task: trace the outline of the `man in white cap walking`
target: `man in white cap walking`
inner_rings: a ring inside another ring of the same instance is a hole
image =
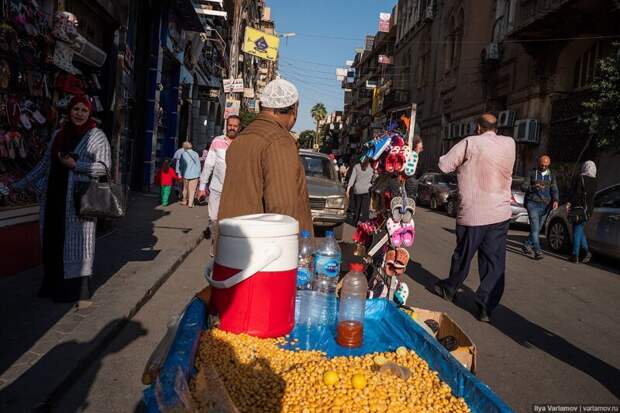
[[[312,233],[312,223],[305,174],[299,158],[295,140],[290,133],[297,119],[299,95],[295,86],[286,80],[276,79],[267,85],[261,95],[261,112],[253,122],[231,143],[226,156],[227,170],[222,191],[218,220],[249,214],[264,213],[276,213],[293,217],[299,222],[300,230],[307,230]]]

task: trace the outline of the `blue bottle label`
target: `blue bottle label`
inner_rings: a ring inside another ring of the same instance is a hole
[[[317,256],[315,262],[315,270],[317,274],[323,274],[328,277],[338,277],[340,270],[340,263],[338,259],[331,257]]]
[[[306,267],[299,267],[297,270],[297,287],[302,287],[307,285],[310,283],[311,275],[310,270]]]

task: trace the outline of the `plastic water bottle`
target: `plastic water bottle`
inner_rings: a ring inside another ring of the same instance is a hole
[[[314,250],[312,241],[310,234],[307,230],[303,230],[300,235],[298,259],[297,278],[297,289],[310,289],[314,271],[314,265],[313,258]]]
[[[343,279],[340,295],[340,301],[336,340],[339,345],[352,348],[362,346],[365,308],[368,286],[363,264],[359,263],[351,263],[350,270]]]
[[[329,326],[335,325],[337,304],[336,290],[340,271],[340,266],[342,257],[340,249],[332,231],[326,231],[326,237],[320,248],[315,253],[315,259],[314,263],[315,271],[315,277],[312,284],[312,288],[313,292],[309,306],[309,318],[313,324]]]

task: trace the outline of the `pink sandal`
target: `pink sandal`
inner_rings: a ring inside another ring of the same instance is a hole
[[[411,247],[413,245],[415,238],[415,226],[413,221],[412,220],[409,224],[405,224],[402,229],[401,231],[402,237],[402,241],[403,245],[407,247]]]
[[[390,236],[390,241],[392,245],[397,248],[401,246],[403,241],[402,234],[402,228],[400,223],[394,222],[393,218],[388,218],[386,225],[387,225],[388,232]]]

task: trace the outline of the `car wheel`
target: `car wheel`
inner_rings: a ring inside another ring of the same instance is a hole
[[[547,234],[547,241],[549,246],[552,251],[560,253],[568,251],[570,246],[570,236],[566,225],[561,219],[556,219],[551,222],[548,229]]]
[[[446,212],[448,216],[455,217],[456,215],[456,211],[455,204],[453,200],[448,200],[447,204],[446,205]]]
[[[430,200],[430,209],[432,210],[436,210],[438,209],[438,205],[437,200],[435,196],[432,196]]]

